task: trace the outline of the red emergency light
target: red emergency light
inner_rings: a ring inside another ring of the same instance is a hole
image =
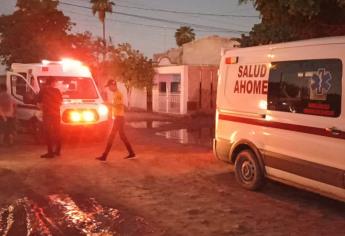
[[[238,62],[238,57],[229,57],[225,58],[225,64],[237,64]]]

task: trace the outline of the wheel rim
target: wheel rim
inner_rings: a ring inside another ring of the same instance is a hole
[[[243,178],[243,180],[248,181],[249,181],[253,180],[255,171],[255,167],[254,166],[252,162],[251,164],[251,162],[247,160],[243,162],[241,168],[241,174]]]

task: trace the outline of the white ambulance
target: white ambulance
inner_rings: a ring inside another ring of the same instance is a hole
[[[345,201],[345,74],[344,66],[345,62],[345,37],[331,37],[324,38],[245,48],[223,51],[219,72],[219,81],[217,95],[216,130],[214,142],[214,152],[217,158],[232,163],[234,167],[236,180],[244,187],[251,190],[255,190],[262,186],[265,178],[271,179],[312,191],[336,199]]]
[[[40,108],[34,101],[35,96],[48,80],[54,79],[56,83],[56,87],[61,91],[63,98],[63,103],[61,109],[61,118],[62,128],[66,133],[78,134],[83,131],[87,136],[91,136],[96,133],[105,132],[108,127],[108,108],[103,104],[103,100],[92,77],[90,70],[85,66],[81,62],[69,59],[64,59],[60,61],[50,61],[44,60],[38,64],[22,64],[14,63],[11,67],[11,71],[7,72],[6,84],[7,84],[8,93],[13,97],[17,104],[17,119],[22,126],[29,127],[37,135],[41,135],[39,132],[42,116]]]

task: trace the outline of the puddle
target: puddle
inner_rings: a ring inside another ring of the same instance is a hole
[[[183,144],[193,144],[201,146],[212,147],[212,141],[214,137],[214,128],[208,127],[203,127],[205,128],[191,129],[183,129],[157,132],[156,135],[162,136],[167,139],[171,139]]]
[[[138,121],[136,122],[127,122],[127,124],[133,128],[158,128],[165,125],[171,124],[171,122],[163,121]]]
[[[73,199],[67,195],[49,195],[48,197],[38,202],[27,198],[23,198],[18,200],[14,203],[0,210],[0,235],[41,235],[45,236],[56,235],[144,235],[151,235],[153,231],[144,220],[143,218],[135,216],[122,212],[117,209],[103,206],[97,202],[94,198],[82,199]]]

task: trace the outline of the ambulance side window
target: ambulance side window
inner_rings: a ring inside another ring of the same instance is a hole
[[[20,100],[23,100],[23,96],[26,92],[27,88],[26,88],[27,86],[26,81],[20,77],[15,75],[11,75],[11,92],[13,96]],[[26,74],[24,73],[19,73],[23,76],[26,77]]]
[[[342,75],[342,62],[338,59],[320,59],[318,60],[284,61],[282,62],[273,62],[270,69],[268,92],[268,110],[323,116],[332,117],[338,117],[341,111]]]

